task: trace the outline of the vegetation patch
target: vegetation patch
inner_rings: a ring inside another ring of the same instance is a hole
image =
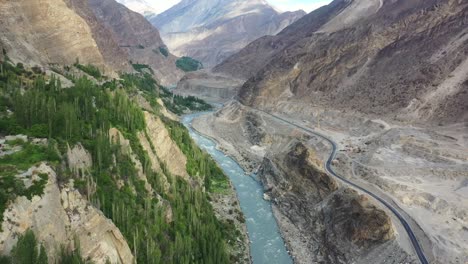
[[[164,57],[168,57],[169,55],[169,51],[167,47],[163,46],[161,47],[159,47],[159,53],[163,55]]]
[[[186,72],[196,71],[202,69],[203,69],[203,64],[197,60],[193,59],[194,58],[183,56],[185,57],[179,58],[176,62],[176,66],[180,69]]]
[[[45,248],[36,238],[32,230],[28,229],[25,233],[19,236],[17,243],[13,248],[11,252],[11,256],[0,256],[0,263],[5,264],[48,264],[48,258],[47,253]],[[83,264],[92,264],[83,258],[80,251],[79,246],[79,242],[76,238],[75,240],[76,249],[71,251],[67,250],[66,247],[62,246],[59,254],[56,258],[56,263]]]
[[[142,73],[146,70],[150,72],[152,74],[154,74],[154,72],[152,68],[148,65],[144,64],[140,64],[136,63],[137,64],[132,63],[132,67],[137,71],[140,73]]]
[[[28,188],[26,188],[23,181],[16,177],[17,174],[28,169],[42,161],[57,162],[59,161],[59,157],[52,147],[37,146],[30,143],[23,144],[23,150],[14,153],[10,155],[3,156],[0,160],[0,171],[2,172],[0,176],[0,202],[0,220],[3,220],[3,214],[7,207],[9,202],[19,196],[24,196],[31,200],[34,195],[42,195],[45,186],[48,180],[48,174],[39,174],[39,180],[33,181],[32,185]]]
[[[99,69],[99,68],[93,65],[87,64],[89,65],[83,65],[78,62],[77,62],[73,65],[77,68],[100,81],[102,74]]]
[[[179,123],[167,118],[162,118],[169,132],[171,137],[182,151],[187,158],[187,171],[190,175],[202,178],[205,184],[205,188],[210,192],[223,192],[229,189],[229,181],[227,177],[221,169],[208,153],[200,149],[192,139],[186,127]]]
[[[161,86],[161,96],[163,99],[165,106],[172,112],[179,115],[183,114],[187,112],[192,112],[207,111],[212,109],[212,106],[204,101],[198,98],[191,96],[186,97],[178,95],[173,94],[172,92],[165,88]]]

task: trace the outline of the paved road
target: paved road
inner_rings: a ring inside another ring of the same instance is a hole
[[[429,264],[429,263],[413,231],[408,223],[400,213],[396,209],[383,199],[371,192],[357,185],[343,177],[339,175],[334,171],[332,167],[332,163],[335,158],[337,151],[337,144],[333,140],[322,134],[302,126],[298,125],[280,117],[261,110],[255,109],[255,110],[263,113],[283,122],[324,139],[326,141],[332,146],[332,150],[331,154],[326,163],[326,168],[327,172],[340,180],[345,183],[369,195],[374,198],[390,210],[398,219],[406,231],[410,239],[414,249],[419,259],[422,264]]]

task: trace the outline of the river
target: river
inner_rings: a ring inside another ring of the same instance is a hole
[[[216,143],[212,140],[194,131],[191,125],[193,119],[201,115],[208,114],[207,112],[187,115],[182,118],[182,122],[189,130],[191,136],[198,145],[209,153],[219,165],[234,185],[239,199],[240,205],[246,219],[247,228],[249,235],[252,260],[254,264],[289,264],[293,262],[287,251],[284,242],[280,234],[278,226],[272,212],[271,204],[263,199],[263,189],[261,183],[253,177],[249,177],[236,161],[222,152],[216,149]]]

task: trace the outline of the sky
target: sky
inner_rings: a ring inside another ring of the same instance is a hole
[[[331,0],[267,0],[269,3],[281,11],[295,11],[301,9],[307,12],[311,12],[313,10],[318,8],[331,2]],[[151,5],[152,5],[157,12],[160,13],[168,9],[179,2],[181,0],[145,0]]]

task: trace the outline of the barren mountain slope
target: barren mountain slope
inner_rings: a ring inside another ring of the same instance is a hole
[[[67,6],[66,2],[62,0],[47,0],[43,1],[0,1],[0,41],[3,47],[8,52],[9,58],[29,64],[45,64],[49,63],[70,64],[74,63],[77,57],[84,63],[92,63],[103,67],[106,63],[93,37],[93,33],[91,28],[84,19],[80,17],[77,13]],[[69,29],[74,27],[74,31]]]
[[[102,23],[98,19],[89,5],[88,1],[74,0],[65,0],[68,6],[74,10],[76,14],[82,17],[86,21],[92,32],[92,36],[96,42],[97,46],[105,61],[113,69],[119,71],[129,71],[131,67],[128,62],[128,53],[118,46],[118,42],[113,33]]]
[[[466,1],[452,0],[444,1],[438,0],[424,1],[420,0],[376,1],[372,0],[360,1],[336,0],[331,4],[311,13],[287,28],[275,37],[265,37],[254,42],[216,68],[215,71],[250,78],[240,91],[240,97],[245,104],[274,108],[279,101],[328,106],[343,109],[353,109],[369,114],[376,114],[411,121],[438,121],[455,122],[467,120],[467,90],[468,62],[467,27],[468,5]]]
[[[48,0],[43,2],[17,1],[4,1],[0,2],[1,19],[0,38],[1,45],[12,59],[32,65],[43,65],[52,64],[67,65],[74,64],[77,58],[83,64],[94,64],[109,72],[128,71],[132,70],[130,62],[150,65],[154,71],[155,75],[162,83],[167,85],[176,83],[184,73],[175,66],[175,57],[169,53],[167,57],[160,52],[159,48],[165,46],[161,39],[157,30],[141,15],[131,11],[124,6],[112,0],[99,1],[57,0]]]
[[[171,53],[166,57],[159,50],[166,46],[161,39],[158,30],[151,25],[143,16],[126,8],[125,6],[120,4],[113,0],[89,0],[90,7],[94,12],[99,20],[112,34],[121,49],[128,53],[128,60],[134,63],[146,64],[152,67],[156,78],[166,85],[174,84],[183,76],[183,72],[177,68],[175,64],[176,58]]]
[[[251,1],[239,0],[234,1],[220,0],[184,0],[163,13],[150,19],[153,25],[160,29],[164,40],[174,53],[180,56],[187,55],[202,61],[206,67],[212,67],[260,36],[275,34],[304,15],[303,11],[279,13],[265,2],[260,0]]]

